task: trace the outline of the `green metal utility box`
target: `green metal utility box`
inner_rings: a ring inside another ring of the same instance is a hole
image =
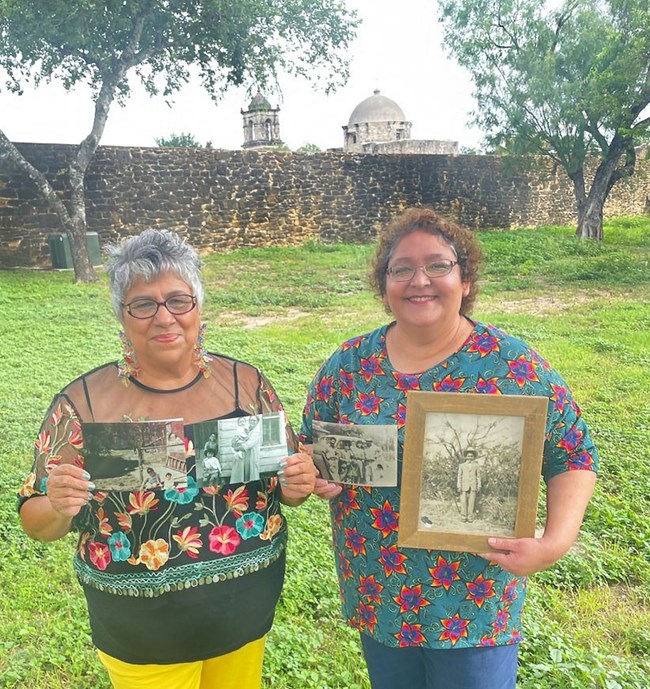
[[[53,269],[69,269],[73,268],[72,258],[69,241],[67,234],[50,234],[48,237],[48,243]],[[101,265],[100,248],[98,233],[94,232],[88,232],[86,236],[87,247],[90,261],[93,266]]]

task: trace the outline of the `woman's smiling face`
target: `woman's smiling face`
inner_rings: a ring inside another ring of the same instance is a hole
[[[162,368],[168,369],[173,365],[179,366],[179,374],[185,373],[184,368],[191,369],[193,348],[197,341],[200,325],[200,313],[197,307],[184,314],[172,314],[162,304],[153,318],[137,319],[124,310],[123,329],[134,348],[139,367],[145,372]],[[164,273],[151,283],[137,280],[124,296],[124,303],[128,304],[137,299],[150,299],[161,302],[178,295],[193,295],[191,287],[173,273]]]
[[[388,267],[408,266],[417,268],[411,280],[399,282],[387,274],[384,300],[398,324],[410,327],[444,327],[445,323],[457,323],[462,298],[469,292],[469,285],[462,280],[460,267],[455,264],[447,275],[431,278],[427,276],[421,266],[442,259],[457,260],[456,254],[452,246],[439,236],[419,230],[415,230],[402,238],[395,247],[390,258]]]

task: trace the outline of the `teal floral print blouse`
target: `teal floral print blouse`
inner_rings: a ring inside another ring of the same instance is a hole
[[[330,503],[334,550],[344,616],[350,626],[386,645],[396,647],[456,648],[512,644],[522,641],[521,617],[528,580],[511,574],[475,554],[398,547],[397,542],[400,505],[399,479],[397,488],[348,486]],[[458,352],[434,367],[417,374],[404,374],[392,368],[385,346],[388,325],[343,343],[319,370],[309,389],[300,437],[304,443],[312,442],[312,420],[351,424],[396,424],[398,429],[398,467],[401,471],[407,393],[412,390],[508,395],[540,395],[549,398],[542,472],[545,480],[565,471],[597,469],[597,455],[587,428],[565,382],[540,355],[523,342],[489,325],[474,322],[472,333]]]

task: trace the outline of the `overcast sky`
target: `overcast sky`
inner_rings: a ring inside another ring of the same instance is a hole
[[[293,150],[306,143],[312,143],[323,149],[343,146],[343,128],[356,105],[379,89],[383,95],[396,101],[412,124],[412,139],[447,139],[458,141],[460,146],[479,147],[482,134],[468,126],[469,114],[476,107],[468,74],[445,55],[442,44],[442,32],[437,17],[437,3],[433,0],[345,0],[348,6],[357,10],[363,22],[351,47],[350,78],[346,86],[327,96],[304,79],[288,78],[281,80],[282,99],[270,95],[271,106],[280,106],[280,131],[282,140]],[[201,144],[210,141],[215,148],[239,149],[243,142],[241,109],[247,109],[250,98],[243,89],[233,89],[216,105],[198,84],[188,86],[177,94],[170,108],[161,97],[151,98],[138,85],[125,108],[113,103],[101,143],[105,145],[156,146],[155,138],[190,132]],[[93,106],[88,89],[80,88],[69,94],[53,83],[17,96],[0,93],[0,127],[11,141],[20,142],[78,143],[89,132],[92,122]]]

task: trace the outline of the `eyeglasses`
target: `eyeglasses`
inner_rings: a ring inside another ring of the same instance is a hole
[[[181,315],[190,312],[195,308],[197,301],[195,296],[184,294],[178,294],[170,297],[164,301],[160,302],[152,299],[137,299],[127,304],[121,304],[133,318],[140,319],[146,319],[153,318],[157,313],[160,307],[163,306],[173,315]]]
[[[421,267],[427,277],[432,278],[442,277],[450,273],[454,266],[459,264],[459,262],[451,259],[440,259],[418,266],[406,265],[399,265],[387,268],[386,273],[394,280],[400,282],[410,281],[415,275],[417,270]]]

